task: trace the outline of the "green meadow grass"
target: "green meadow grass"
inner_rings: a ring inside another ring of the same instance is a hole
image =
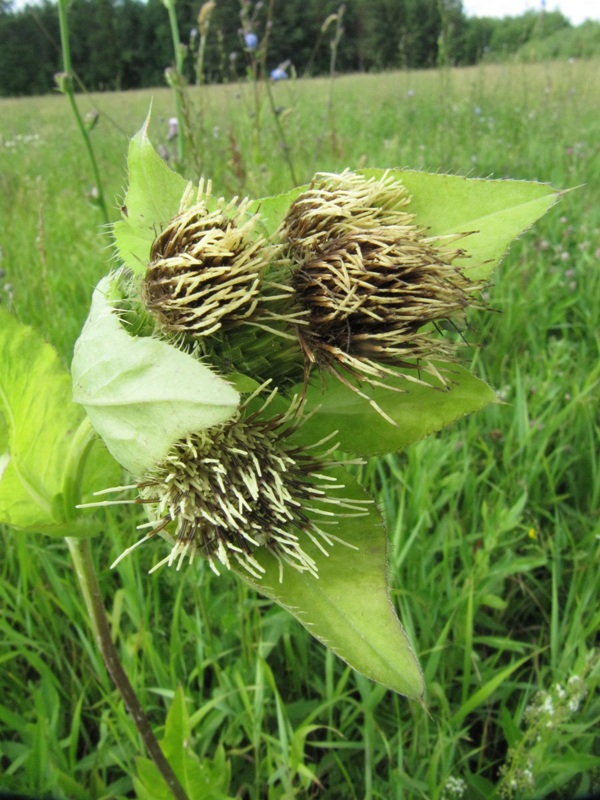
[[[105,532],[92,543],[106,604],[123,663],[159,736],[176,687],[183,686],[193,721],[193,749],[211,761],[222,747],[231,770],[230,795],[242,798],[425,799],[516,797],[573,797],[600,787],[599,605],[600,520],[599,430],[600,172],[597,101],[600,91],[600,62],[491,66],[443,72],[408,72],[285,83],[273,87],[287,152],[265,98],[241,84],[192,90],[194,129],[203,148],[188,177],[200,166],[217,193],[262,195],[292,188],[286,151],[299,181],[309,181],[314,172],[371,166],[397,166],[483,177],[532,179],[573,190],[510,250],[488,291],[490,310],[472,313],[464,356],[504,400],[397,455],[371,461],[361,468],[362,478],[375,492],[390,534],[389,572],[394,601],[421,660],[428,687],[424,709],[359,676],[309,636],[292,618],[227,575],[217,579],[202,562],[180,573],[167,569],[149,577],[159,542],[140,548],[111,572],[108,566],[135,537],[135,514],[102,512]],[[3,557],[0,563],[0,789],[79,800],[130,797],[140,739],[101,663],[64,543],[2,530]],[[110,267],[111,250],[91,196],[91,172],[64,97],[0,101],[1,300],[23,321],[39,329],[68,365],[95,283]],[[80,97],[83,112],[97,107],[101,117],[91,134],[116,220],[125,176],[126,142],[141,126],[152,100],[151,139],[167,148],[168,119],[175,111],[171,92],[161,90]]]

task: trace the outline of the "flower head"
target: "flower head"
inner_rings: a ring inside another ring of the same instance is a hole
[[[279,66],[271,70],[270,77],[271,81],[276,82],[282,80],[286,80],[288,77],[285,67]]]
[[[461,778],[457,778],[453,776],[449,776],[446,780],[444,787],[445,792],[444,793],[443,798],[452,797],[461,797],[465,794],[467,787],[466,782]]]
[[[265,547],[279,562],[281,576],[284,562],[301,571],[307,571],[317,577],[316,561],[303,549],[309,540],[326,555],[325,547],[341,540],[322,529],[342,516],[366,513],[360,502],[329,494],[344,488],[335,477],[323,473],[340,463],[330,458],[334,448],[330,447],[318,453],[325,440],[306,446],[293,443],[291,438],[300,425],[296,415],[298,404],[293,402],[285,413],[266,416],[265,412],[274,396],[274,391],[258,409],[249,410],[254,395],[229,420],[179,440],[172,448],[168,456],[137,482],[139,502],[154,506],[154,520],[146,526],[152,530],[142,541],[174,524],[173,548],[169,556],[157,565],[180,563],[197,555],[207,558],[214,571],[218,561],[229,569],[233,558],[256,579],[265,571],[255,556],[257,549]]]
[[[472,284],[446,260],[441,260],[436,249],[409,230],[402,234],[384,227],[367,232],[361,231],[335,239],[313,259],[298,267],[291,281],[309,317],[309,323],[298,330],[302,345],[310,361],[322,367],[344,366],[359,374],[378,374],[382,371],[379,363],[406,366],[406,359],[448,356],[451,352],[449,345],[437,337],[435,330],[421,331],[427,323],[446,318],[467,308]]]
[[[255,50],[258,45],[258,37],[255,32],[250,31],[244,33],[244,41],[245,45],[248,50]]]
[[[262,274],[267,264],[271,252],[263,237],[254,233],[255,218],[247,216],[247,203],[220,205],[215,211],[209,211],[206,202],[202,201],[176,215],[156,238],[151,249],[151,258],[142,286],[142,299],[148,311],[153,314],[162,329],[171,333],[182,333],[195,337],[205,337],[222,328],[231,328],[253,317],[259,301]]]
[[[452,319],[467,308],[478,285],[470,281],[453,262],[464,253],[427,236],[425,230],[415,224],[414,216],[406,210],[410,199],[404,187],[384,177],[377,180],[349,173],[326,175],[293,203],[281,229],[286,251],[294,264],[291,281],[298,303],[307,316],[307,324],[298,328],[298,335],[309,366],[314,365],[334,371],[340,366],[359,378],[383,378],[391,366],[440,373],[422,359],[447,359],[454,353],[451,344],[439,338],[438,322]]]
[[[309,189],[301,193],[290,206],[282,227],[282,237],[294,260],[301,263],[339,237],[362,230],[370,230],[383,226],[404,226],[413,224],[414,216],[404,211],[411,199],[403,185],[385,176],[379,180],[366,178],[349,170],[338,175],[325,173],[317,175]]]

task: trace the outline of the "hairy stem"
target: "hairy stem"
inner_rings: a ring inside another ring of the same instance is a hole
[[[92,557],[92,553],[89,539],[66,537],[80,587],[99,649],[107,669],[127,708],[140,734],[146,749],[176,800],[190,800],[161,750],[151,728],[149,721],[125,672],[113,641]],[[96,435],[87,415],[73,435],[63,472],[63,500],[66,518],[74,519],[76,504],[81,500],[81,487],[86,463]]]
[[[89,539],[77,539],[68,536],[66,540],[75,567],[76,573],[98,646],[108,671],[125,704],[139,732],[149,755],[160,772],[173,796],[177,800],[190,800],[159,746],[146,715],[120,661],[117,650],[112,640],[110,628],[103,602],[92,557],[91,548]]]

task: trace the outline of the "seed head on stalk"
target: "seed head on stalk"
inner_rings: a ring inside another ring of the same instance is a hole
[[[290,438],[308,419],[299,415],[299,401],[293,401],[285,412],[267,416],[266,411],[276,395],[274,390],[258,408],[250,410],[259,392],[252,395],[229,420],[184,438],[175,443],[167,457],[133,485],[140,494],[134,502],[150,506],[152,521],[139,527],[151,529],[145,537],[123,553],[115,564],[135,547],[160,532],[174,545],[170,554],[154,568],[191,561],[197,556],[204,557],[218,575],[217,562],[230,569],[232,558],[255,579],[260,579],[264,569],[254,555],[259,548],[267,549],[278,561],[281,581],[284,562],[301,572],[307,571],[318,578],[317,564],[304,547],[309,540],[325,555],[334,543],[344,541],[323,528],[337,524],[342,517],[366,514],[363,501],[335,495],[345,487],[327,471],[333,467],[357,462],[340,462],[332,457],[336,444],[330,445],[334,435],[308,445],[293,443]]]

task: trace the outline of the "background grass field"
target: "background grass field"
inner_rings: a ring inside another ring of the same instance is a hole
[[[192,90],[192,123],[202,146],[186,177],[212,177],[215,193],[262,195],[292,188],[290,160],[298,181],[307,182],[315,172],[367,166],[398,166],[475,176],[540,180],[559,188],[578,187],[511,249],[488,292],[492,311],[472,314],[468,358],[504,401],[395,456],[372,461],[362,468],[362,478],[375,491],[390,531],[389,569],[394,601],[420,657],[428,687],[425,710],[356,674],[314,640],[283,611],[258,597],[228,574],[218,579],[200,562],[181,574],[167,569],[148,577],[162,543],[147,544],[110,572],[108,566],[134,538],[135,516],[104,512],[104,535],[93,544],[112,629],[125,666],[159,734],[177,686],[182,685],[194,723],[192,748],[209,761],[225,756],[230,769],[229,795],[244,798],[418,798],[569,797],[600,787],[599,604],[600,492],[598,429],[600,298],[600,61],[587,61],[354,76],[280,84],[273,87],[286,151],[265,97],[248,84]],[[3,557],[0,566],[0,788],[81,800],[130,796],[140,742],[99,658],[64,543],[2,530]],[[68,365],[95,283],[111,267],[110,243],[93,200],[89,164],[63,97],[0,101],[1,301],[23,321],[39,329]],[[116,220],[125,177],[126,148],[153,103],[150,138],[164,147],[174,99],[168,90],[82,97],[82,108],[101,112],[92,137]]]

